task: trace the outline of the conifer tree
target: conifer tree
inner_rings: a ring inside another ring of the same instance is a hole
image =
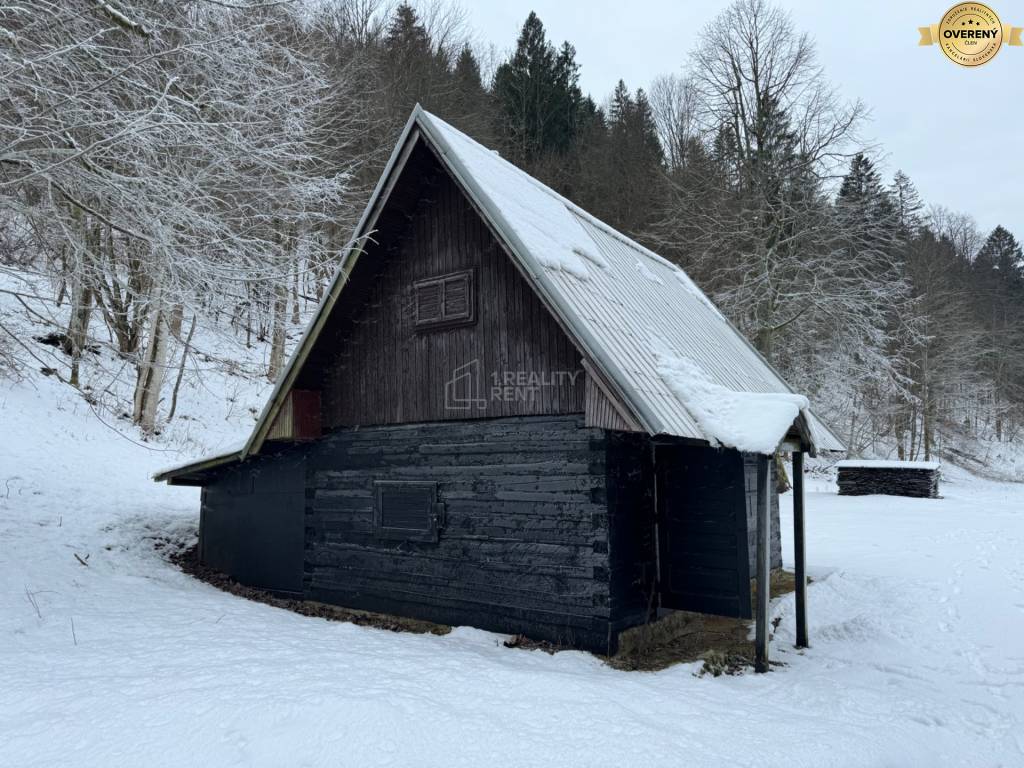
[[[469,45],[465,44],[459,54],[452,71],[453,84],[447,119],[460,129],[479,141],[489,144],[493,142],[490,95],[483,84],[479,62]]]
[[[999,401],[996,406],[995,430],[997,439],[1002,439],[1004,430],[1004,418],[1008,410],[1019,412],[1024,401],[1024,254],[1016,238],[1002,226],[997,226],[990,234],[976,256],[971,267],[973,282],[975,314],[987,333],[988,347],[984,359],[984,368],[993,381]]]
[[[575,140],[578,113],[583,99],[578,84],[578,68],[575,61],[575,49],[567,43],[557,50],[548,40],[542,22],[532,11],[524,24],[514,54],[496,70],[493,92],[497,105],[498,130],[506,149],[515,162],[528,165],[548,153],[567,153]]]
[[[903,171],[896,171],[890,191],[895,210],[896,220],[898,225],[905,236],[910,237],[916,235],[922,226],[921,213],[923,206],[919,193],[909,177]]]
[[[658,203],[663,180],[663,154],[650,104],[642,88],[633,95],[620,79],[610,100],[607,148],[609,174],[605,184],[609,201],[606,207],[611,223],[626,231],[637,231],[650,222]]]

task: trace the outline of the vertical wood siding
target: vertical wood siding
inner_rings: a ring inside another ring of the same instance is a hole
[[[244,584],[279,592],[300,593],[302,588],[304,537],[303,519],[306,470],[304,445],[256,458],[218,473],[215,480],[203,487],[200,517],[200,557],[203,564],[228,575]]]
[[[400,182],[404,191],[390,202],[391,210],[381,219],[379,239],[360,258],[345,293],[318,344],[318,353],[304,372],[302,387],[322,386],[324,429],[350,426],[584,412],[584,380],[579,353],[537,297],[452,180],[420,148],[411,159]],[[471,269],[474,281],[475,321],[470,324],[428,329],[416,327],[415,282]],[[504,384],[504,375],[548,377],[532,392],[520,385],[495,397],[492,387]],[[475,400],[465,409],[446,401],[446,386],[460,370],[466,377],[455,391],[458,396]]]
[[[757,540],[757,454],[744,454],[745,499],[750,573],[755,574]],[[770,504],[771,526],[771,536],[770,547],[771,553],[770,568],[774,570],[782,567],[779,497],[776,486],[776,470],[774,460],[769,462],[768,488]]]
[[[605,393],[588,371],[585,387],[585,413],[587,426],[599,427],[613,431],[632,432],[640,432],[641,428],[630,419],[625,418],[609,397]]]
[[[317,439],[321,434],[321,415],[320,392],[315,390],[301,390],[293,388],[286,396],[271,427],[268,431],[266,439],[272,441],[293,441]]]

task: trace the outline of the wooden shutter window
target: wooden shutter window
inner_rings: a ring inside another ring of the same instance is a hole
[[[465,270],[414,282],[415,310],[415,325],[417,329],[435,328],[469,324],[475,322],[474,270]]]
[[[444,517],[444,504],[437,502],[437,483],[422,481],[375,481],[375,505],[374,528],[378,538],[392,540],[437,542]]]
[[[457,279],[453,278],[446,280],[444,294],[444,314],[446,318],[456,319],[454,318],[464,319],[469,317],[470,293],[468,276],[464,275]]]
[[[417,282],[415,290],[416,296],[416,326],[427,325],[443,321],[443,282],[435,280]]]

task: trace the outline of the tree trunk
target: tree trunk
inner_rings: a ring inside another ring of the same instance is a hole
[[[922,428],[922,445],[924,453],[924,460],[928,462],[931,458],[931,451],[933,435],[932,432],[932,426],[931,403],[927,398],[923,405],[922,414],[923,421]]]
[[[918,409],[911,407],[910,410],[910,450],[907,451],[906,458],[912,461],[918,456]]]
[[[755,339],[755,344],[758,350],[769,363],[773,363],[774,347],[774,330],[769,327],[763,327],[758,330]]]
[[[859,406],[855,398],[850,411],[850,419],[849,434],[847,444],[847,451],[855,454],[858,450],[855,446],[855,441],[857,417],[857,410]]]
[[[184,371],[190,349],[190,344],[196,327],[197,315],[194,313],[189,331],[185,340],[181,359],[172,393],[170,409],[167,418],[168,423],[172,420],[175,414],[177,405],[178,395],[183,376]]]
[[[83,227],[86,249],[74,266],[71,276],[70,304],[70,316],[66,336],[65,351],[71,358],[69,382],[72,386],[78,387],[80,383],[80,362],[82,353],[86,345],[93,301],[93,294],[90,283],[89,265],[91,261],[89,250],[99,246],[99,233],[98,228],[93,233],[86,223]]]
[[[275,382],[283,366],[285,345],[285,335],[287,308],[287,290],[284,284],[279,283],[274,288],[275,298],[273,308],[270,357],[267,375],[268,381]]]
[[[923,383],[922,422],[922,445],[924,452],[924,460],[929,461],[931,457],[933,408],[930,384],[930,374],[928,350],[925,346],[922,362]]]
[[[81,356],[87,342],[87,336],[92,306],[92,293],[82,274],[74,277],[74,286],[70,293],[72,301],[69,324],[66,336],[66,352],[71,356],[71,363],[69,383],[77,388],[80,384],[80,364]]]
[[[169,314],[168,324],[168,328],[172,337],[177,340],[181,341],[181,331],[183,322],[184,306],[179,301],[173,307]]]
[[[168,330],[165,310],[158,301],[152,311],[150,337],[145,355],[140,365],[134,400],[133,421],[139,425],[145,435],[151,435],[155,432],[157,410],[166,367]]]

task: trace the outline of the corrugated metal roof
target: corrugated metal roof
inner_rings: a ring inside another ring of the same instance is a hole
[[[421,125],[494,225],[507,239],[528,272],[612,381],[650,433],[710,440],[659,373],[655,349],[666,349],[699,365],[713,382],[736,392],[792,392],[788,385],[688,277],[683,270],[610,227],[435,116],[419,110]],[[817,451],[843,451],[843,443],[811,412],[805,412]]]
[[[495,231],[502,237],[541,296],[573,334],[576,342],[649,433],[712,441],[658,373],[655,346],[698,364],[712,382],[737,392],[792,392],[783,379],[713,305],[684,271],[601,221],[437,117],[416,106],[409,119],[354,234],[352,242],[314,316],[280,376],[243,450],[218,457],[219,463],[259,452],[282,398],[290,388],[339,296],[374,220],[373,212],[386,200],[394,174],[400,170],[404,150],[421,135],[431,145]],[[810,411],[804,413],[816,451],[845,451],[842,442]],[[202,459],[159,475],[178,475],[203,463]]]

